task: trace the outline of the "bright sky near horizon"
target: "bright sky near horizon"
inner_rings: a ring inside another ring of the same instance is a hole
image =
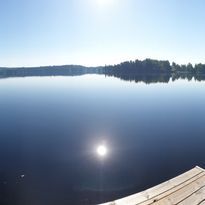
[[[150,58],[157,59],[165,59],[179,63],[205,63],[205,27],[204,23],[205,17],[205,0],[0,0],[0,66],[30,66],[49,65],[78,64],[92,66],[118,63],[127,60]]]

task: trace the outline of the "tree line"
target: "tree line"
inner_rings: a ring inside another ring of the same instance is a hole
[[[141,61],[139,60],[131,61],[127,61],[116,65],[106,66],[105,67],[105,73],[110,73],[115,72],[127,74],[158,74],[156,73],[165,74],[169,74],[174,73],[183,74],[194,74],[192,75],[201,74],[205,74],[205,64],[196,64],[193,66],[190,62],[186,65],[182,65],[176,64],[174,61],[171,65],[169,61],[157,60],[150,59],[146,59]]]
[[[146,59],[141,61],[139,60],[131,61],[127,61],[116,65],[112,65],[97,67],[88,67],[76,65],[51,66],[38,67],[34,67],[26,68],[28,67],[16,68],[0,68],[0,78],[15,77],[38,76],[74,76],[88,74],[102,74],[106,76],[113,76],[119,78],[123,80],[130,81],[150,83],[157,82],[169,82],[170,79],[174,80],[181,79],[186,79],[190,80],[194,78],[196,80],[200,81],[205,79],[205,64],[199,64],[193,65],[190,63],[186,65],[180,65],[173,62],[171,65],[169,61]]]

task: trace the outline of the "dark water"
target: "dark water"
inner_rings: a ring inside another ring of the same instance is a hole
[[[205,83],[192,81],[180,80],[174,82],[149,84],[122,81],[116,78],[93,75],[86,75],[75,77],[37,77],[0,79],[0,205],[58,205],[93,204],[103,202],[128,195],[142,190],[175,176],[197,165],[205,167]],[[107,146],[108,154],[102,159],[96,153],[96,147],[102,143]]]

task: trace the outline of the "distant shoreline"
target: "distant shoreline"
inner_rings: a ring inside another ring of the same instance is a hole
[[[0,78],[17,77],[42,76],[74,76],[88,74],[102,74],[106,76],[113,76],[124,80],[137,82],[142,81],[147,83],[152,82],[168,82],[171,78],[172,80],[181,79],[186,79],[190,80],[194,78],[196,81],[205,80],[205,64],[197,64],[194,66],[190,63],[186,65],[179,65],[175,63],[170,64],[170,61],[164,61],[158,60],[146,59],[142,61],[138,60],[125,62],[115,65],[104,66],[94,67],[88,67],[77,65],[50,66],[32,67],[3,68],[2,66],[0,69]]]
[[[27,69],[48,68],[52,68],[73,67],[90,68],[99,68],[110,67],[114,67],[124,65],[128,63],[131,64],[138,62],[142,62],[140,63],[147,62],[153,62],[157,63],[164,62],[168,62],[170,65],[171,67],[171,64],[169,60],[160,60],[147,58],[143,60],[139,60],[137,59],[133,61],[133,60],[128,61],[124,61],[120,63],[116,64],[112,64],[108,65],[105,64],[103,67],[102,65],[96,66],[89,66],[73,64],[57,65],[52,65],[34,66],[0,66],[0,69]],[[192,67],[196,67],[192,65],[201,65],[205,66],[205,64],[201,63],[191,64],[193,63],[182,64],[178,64],[174,62],[173,61],[172,65],[174,64],[181,67],[186,67],[191,65]]]

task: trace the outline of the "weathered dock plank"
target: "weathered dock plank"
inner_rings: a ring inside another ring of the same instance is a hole
[[[100,205],[153,205],[151,204],[158,205],[172,205],[176,204],[183,205],[200,205],[205,204],[205,170],[197,166],[194,168],[174,178],[167,181],[156,186],[136,194],[131,195],[127,197],[110,202],[102,204]]]

